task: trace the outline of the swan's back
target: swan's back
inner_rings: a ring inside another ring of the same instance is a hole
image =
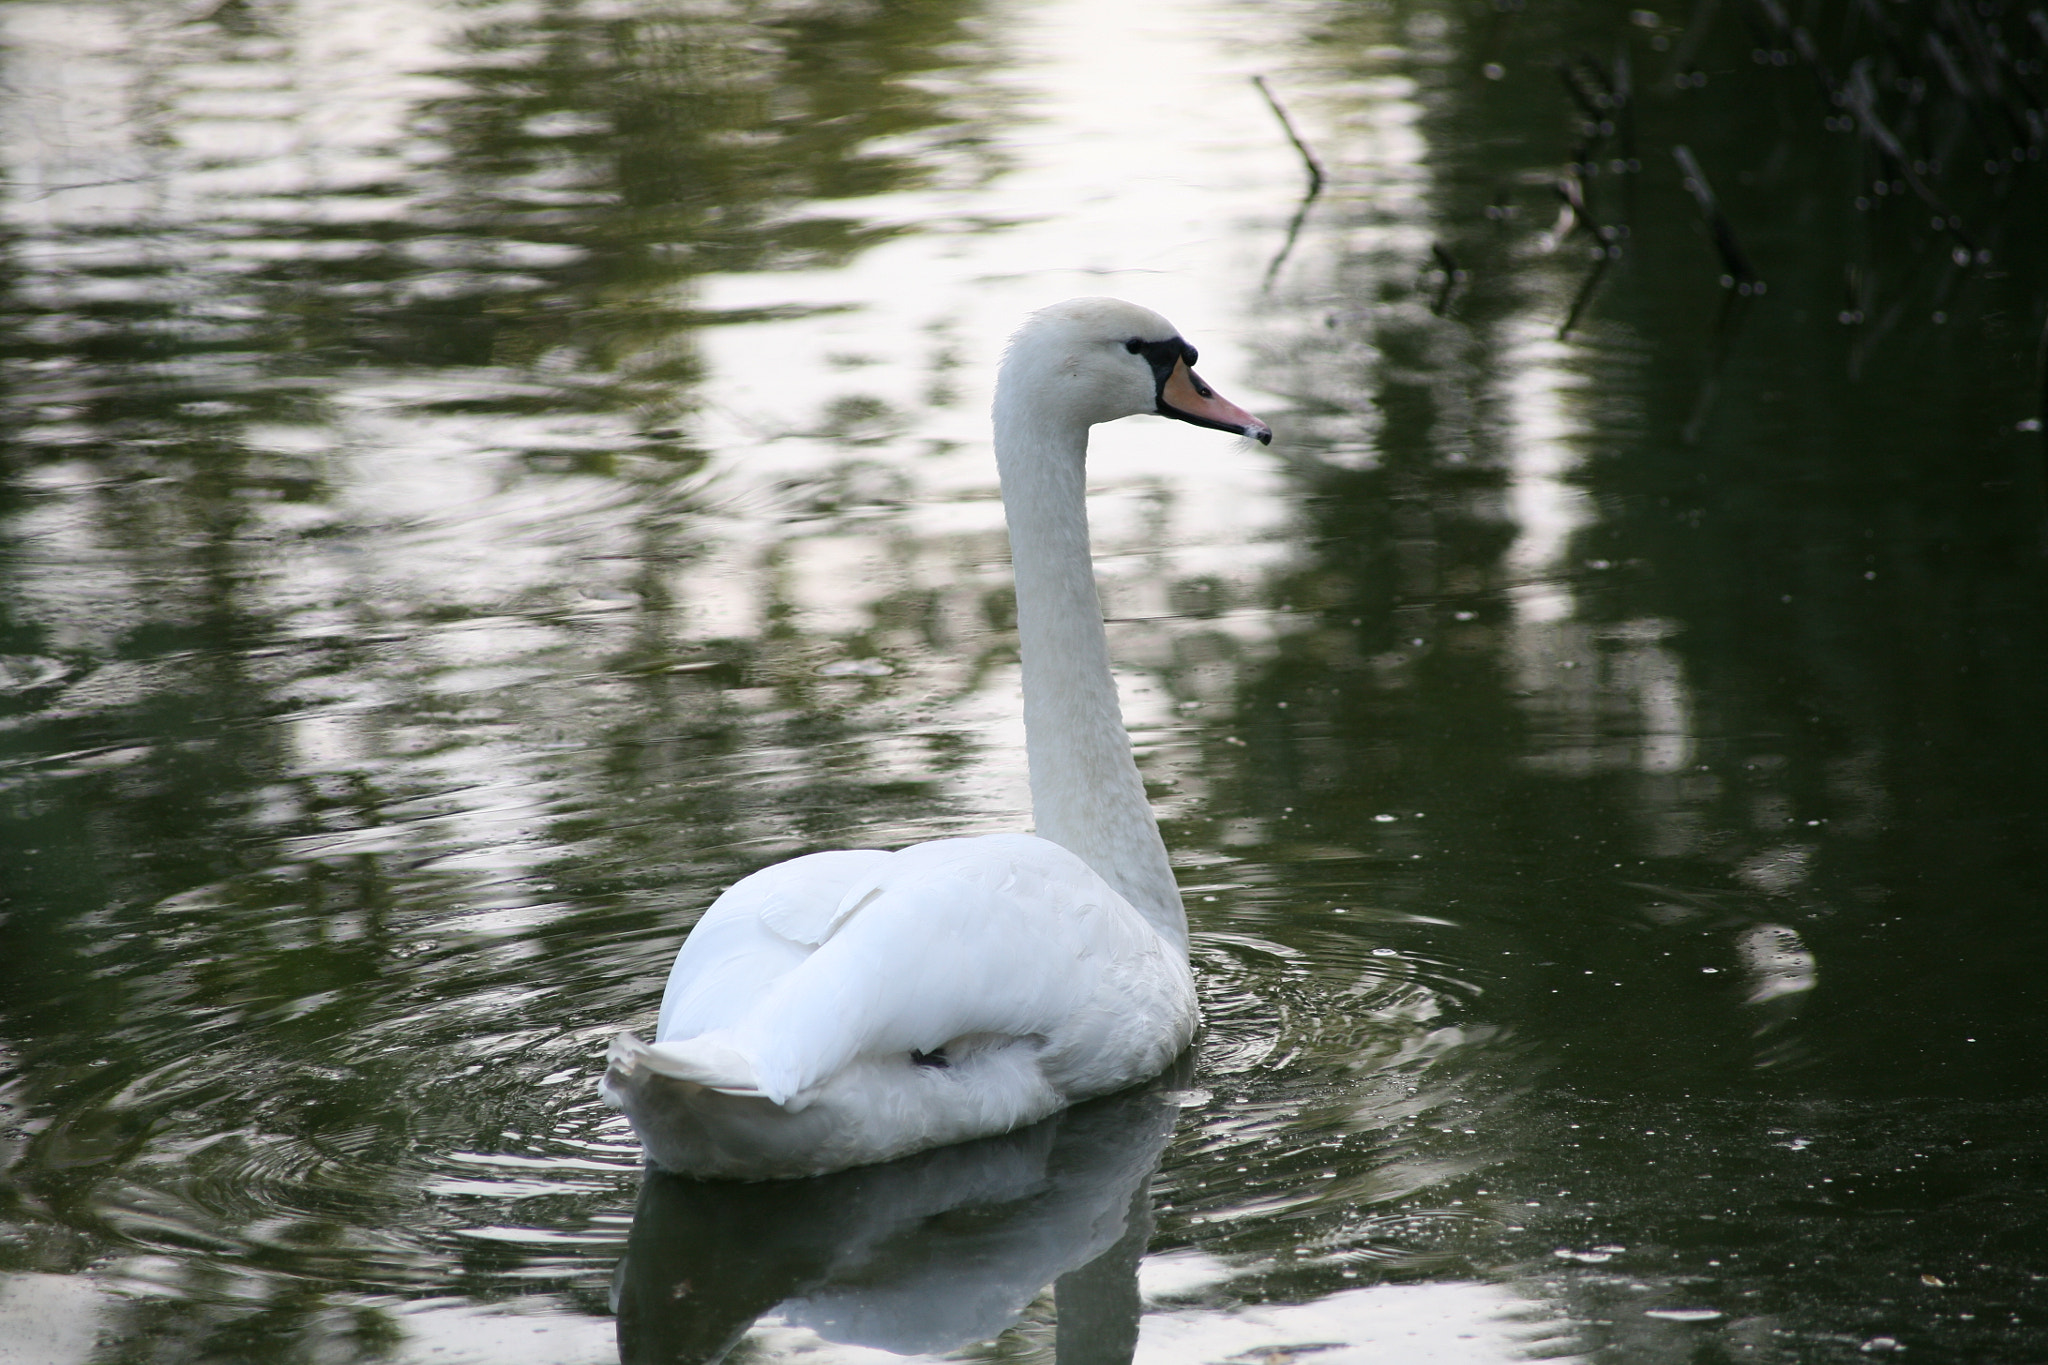
[[[621,1034],[609,1057],[603,1092],[626,1112],[655,1164],[696,1174],[751,1178],[812,1173],[880,1160],[1029,1123],[1082,1098],[1119,1089],[1162,1070],[1191,1038],[1197,1014],[1186,959],[1075,854],[1035,836],[1012,834],[934,841],[893,853],[862,851],[819,854],[771,867],[736,884],[705,914],[677,958],[652,1046]]]

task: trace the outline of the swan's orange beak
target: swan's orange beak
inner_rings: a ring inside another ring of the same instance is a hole
[[[1157,408],[1159,414],[1204,427],[1229,431],[1255,439],[1263,444],[1270,444],[1273,432],[1267,425],[1222,397],[1196,375],[1183,357],[1177,360],[1158,391]]]

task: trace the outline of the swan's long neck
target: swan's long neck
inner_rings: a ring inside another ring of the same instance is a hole
[[[1033,408],[1031,388],[1006,371],[997,389],[994,435],[1014,565],[1030,781],[1037,833],[1082,857],[1172,942],[1186,949],[1185,914],[1158,827],[1141,781],[1120,711],[1091,558],[1085,496],[1085,458],[1089,426]]]

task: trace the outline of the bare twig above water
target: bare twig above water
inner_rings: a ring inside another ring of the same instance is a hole
[[[1687,444],[1697,444],[1719,391],[1721,376],[1748,299],[1764,291],[1764,285],[1751,267],[1702,167],[1688,146],[1681,144],[1672,149],[1683,175],[1685,188],[1691,193],[1712,236],[1723,267],[1725,292],[1715,326],[1712,358],[1693,413],[1681,436]]]
[[[1566,90],[1587,120],[1596,126],[1608,120],[1613,101],[1605,73],[1592,58],[1580,54],[1575,60],[1560,62],[1557,69]]]
[[[1979,254],[1975,241],[1963,230],[1961,218],[1949,210],[1920,175],[1915,162],[1898,137],[1878,115],[1869,58],[1856,63],[1842,92],[1845,105],[1856,118],[1866,137],[1876,144],[1890,163],[1894,171],[1934,213],[1938,224],[1956,239],[1959,246],[1974,258]]]
[[[1618,45],[1611,67],[1583,52],[1557,65],[1561,81],[1585,120],[1583,140],[1573,154],[1573,174],[1578,182],[1578,216],[1611,247],[1628,231],[1623,225],[1596,226],[1596,216],[1614,217],[1613,210],[1601,216],[1590,210],[1597,183],[1618,177],[1622,187],[1621,221],[1625,224],[1634,220],[1636,176],[1641,164],[1637,161],[1633,66],[1625,40]]]
[[[1793,4],[1793,0],[1686,0],[1692,12],[1683,34],[1658,33],[1652,46],[1671,52],[1665,76],[1680,92],[1706,85],[1706,46],[1736,18],[1748,32],[1758,64],[1811,83],[1824,106],[1821,121],[1828,133],[1847,134],[1858,168],[1850,244],[1863,257],[1847,265],[1848,296],[1838,318],[1852,332],[1849,377],[1858,378],[1872,350],[1916,316],[1945,327],[1954,308],[1972,308],[1975,284],[2007,277],[1984,268],[2001,254],[2021,262],[2003,242],[2014,229],[2035,231],[2039,161],[2048,160],[2048,101],[2039,76],[2048,53],[2048,0],[1936,0],[1903,8],[1876,0]],[[1635,98],[1641,55],[1624,32],[1609,63],[1580,51],[1555,62],[1577,129],[1568,165],[1545,179],[1561,201],[1556,221],[1534,243],[1546,253],[1597,238],[1558,335],[1567,337],[1581,322],[1630,236],[1637,180]],[[1682,144],[1671,148],[1720,264],[1722,296],[1709,332],[1711,349],[1684,440],[1701,440],[1747,316],[1766,287],[1697,155]],[[1779,187],[1772,200],[1743,201],[1764,214],[1781,204],[1792,142],[1782,137],[1766,163],[1743,171],[1743,181]],[[2025,431],[2048,426],[2048,337],[2038,358],[2041,417],[2026,419]],[[1906,247],[1903,272],[1875,255]],[[2044,430],[2041,472],[2048,499],[2048,430]],[[1646,10],[1630,17],[1647,28],[1664,25]],[[1502,221],[1508,211],[1497,200],[1486,216]],[[2044,502],[2044,552],[2048,552],[2048,502]],[[1722,60],[1715,78],[1737,76]]]
[[[1280,123],[1288,138],[1300,156],[1309,176],[1308,197],[1312,199],[1319,194],[1324,182],[1324,172],[1314,155],[1297,131],[1285,109],[1272,93],[1261,75],[1253,75],[1251,79]]]
[[[1548,249],[1555,250],[1582,229],[1599,244],[1592,248],[1593,265],[1581,285],[1557,334],[1560,341],[1572,331],[1580,319],[1611,262],[1622,257],[1621,230],[1614,225],[1597,223],[1586,200],[1584,182],[1580,175],[1584,165],[1576,165],[1553,182],[1553,187],[1563,206],[1557,223],[1548,235]]]
[[[1619,248],[1604,246],[1595,250],[1594,264],[1583,282],[1557,335],[1560,341],[1571,332],[1578,322],[1611,261],[1619,255]]]
[[[1822,95],[1832,103],[1837,103],[1837,83],[1807,29],[1794,23],[1778,0],[1757,0],[1758,6],[1780,37],[1790,42],[1793,51],[1813,73],[1820,86]]]
[[[1620,147],[1620,165],[1625,177],[1623,181],[1624,195],[1623,221],[1632,225],[1636,219],[1636,188],[1640,162],[1637,156],[1637,138],[1633,68],[1627,43],[1618,42],[1612,70],[1612,88]]]
[[[1721,207],[1704,172],[1689,147],[1681,144],[1672,149],[1684,177],[1685,188],[1691,193],[1712,236],[1730,285],[1742,296],[1761,291],[1761,284],[1741,248],[1730,222]]]
[[[1254,75],[1251,80],[1279,121],[1287,137],[1299,154],[1309,177],[1307,189],[1290,222],[1281,248],[1269,265],[1263,281],[1264,286],[1269,288],[1293,249],[1309,209],[1320,194],[1325,179],[1322,167],[1296,129],[1286,111],[1268,87],[1262,76]]]
[[[1628,103],[1628,75],[1624,50],[1619,68],[1612,74],[1590,55],[1580,54],[1558,66],[1559,74],[1568,92],[1586,120],[1584,141],[1575,154],[1575,159],[1590,174],[1596,172],[1600,153],[1609,141],[1623,130]]]

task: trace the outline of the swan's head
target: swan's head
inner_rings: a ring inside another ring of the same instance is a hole
[[[1116,299],[1083,296],[1034,312],[1012,338],[997,381],[998,411],[1014,403],[1028,408],[1034,415],[1090,424],[1150,413],[1271,442],[1271,428],[1219,395],[1192,371],[1197,352],[1166,319],[1148,309]]]

